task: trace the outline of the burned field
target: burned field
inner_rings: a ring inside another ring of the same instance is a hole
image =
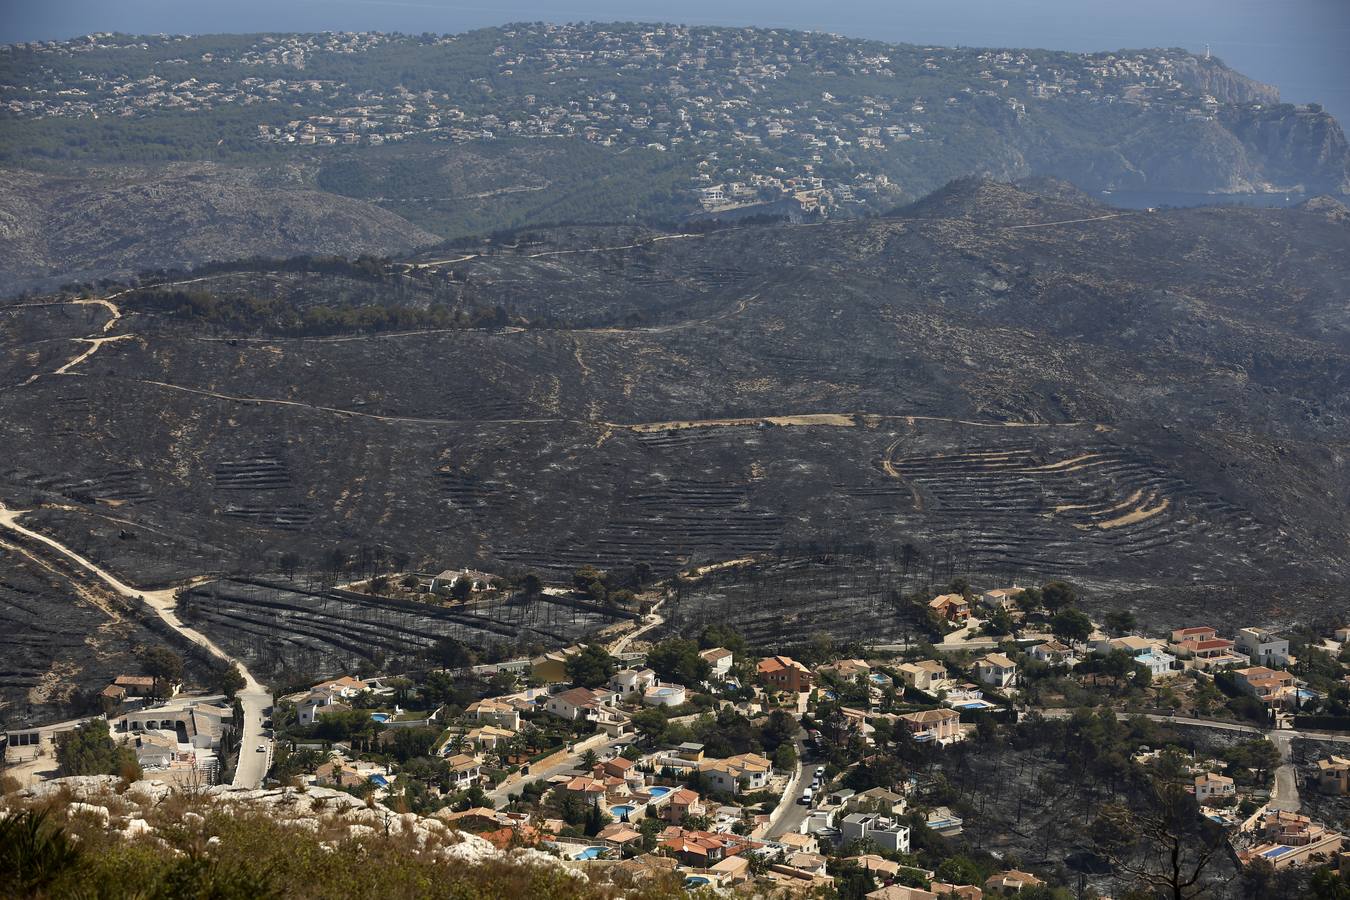
[[[198,683],[209,674],[209,667],[157,619],[108,590],[80,570],[27,544],[0,537],[0,719],[12,724],[55,720],[99,711],[98,692],[120,674],[140,674],[139,648],[168,644],[184,654],[186,678]]]
[[[622,615],[583,601],[545,594],[528,601],[522,598],[475,602],[453,608],[336,589],[314,589],[283,581],[237,578],[206,582],[180,594],[177,610],[188,621],[218,641],[233,656],[246,660],[251,670],[287,678],[355,671],[369,665],[379,669],[409,663],[432,648],[440,638],[453,638],[469,646],[517,649],[562,646],[621,620]]]
[[[1350,578],[1350,484],[1343,457],[1350,434],[1350,324],[1344,312],[1349,228],[1336,208],[1117,213],[1070,194],[967,181],[894,218],[798,227],[742,227],[684,236],[615,228],[545,231],[370,271],[219,271],[198,277],[214,319],[121,296],[106,306],[6,307],[0,409],[9,446],[0,466],[0,501],[34,511],[25,520],[149,587],[205,573],[275,578],[281,553],[294,552],[311,572],[331,553],[378,546],[425,570],[461,564],[504,572],[650,564],[660,572],[748,556],[785,559],[814,546],[864,547],[856,589],[882,618],[894,566],[874,558],[910,544],[924,573],[1079,579],[1100,596],[1246,582],[1337,587]],[[273,313],[290,296],[298,307],[385,302],[406,310],[363,332],[335,323],[305,334],[228,312],[253,297]],[[758,604],[754,594],[731,592],[717,603]],[[315,646],[316,659],[345,652]],[[401,314],[424,324],[395,328]]]

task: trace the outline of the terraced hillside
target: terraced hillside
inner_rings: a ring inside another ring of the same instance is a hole
[[[431,648],[439,638],[453,637],[471,646],[550,647],[566,645],[617,621],[619,616],[580,601],[545,594],[533,601],[482,602],[451,608],[369,596],[339,589],[315,590],[281,581],[240,578],[207,582],[184,593],[178,607],[192,624],[218,635],[230,653],[248,660],[250,667],[269,674],[310,675],[355,670],[363,664],[394,666]]]
[[[0,386],[0,417],[10,424],[0,495],[10,506],[38,507],[29,520],[148,585],[204,572],[275,574],[281,552],[294,549],[313,570],[331,550],[371,545],[410,555],[413,565],[565,571],[578,565],[680,567],[819,545],[912,546],[929,567],[1003,576],[1066,575],[1111,591],[1249,583],[1343,585],[1350,574],[1350,480],[1344,467],[1350,435],[1350,212],[1330,201],[1287,210],[1199,209],[1128,213],[1099,206],[1063,184],[962,181],[889,218],[811,226],[744,227],[669,235],[628,227],[560,228],[331,278],[293,267],[189,278],[213,303],[171,311],[112,289],[108,306],[2,307],[6,383]],[[256,298],[321,303],[320,283],[334,288],[331,304],[387,303],[452,325],[301,333],[226,312]]]

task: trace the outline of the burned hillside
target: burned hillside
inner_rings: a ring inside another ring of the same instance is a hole
[[[1350,424],[1347,224],[1324,209],[1119,211],[1086,203],[1070,191],[969,181],[889,218],[818,225],[726,228],[669,236],[631,228],[574,228],[523,234],[361,272],[221,271],[186,277],[223,304],[251,299],[439,310],[443,325],[363,329],[359,321],[305,334],[250,319],[202,319],[141,302],[114,287],[69,315],[28,301],[2,307],[7,378],[0,395],[9,448],[0,467],[0,499],[11,508],[38,508],[27,520],[144,583],[263,567],[288,550],[312,568],[329,548],[370,544],[406,552],[416,564],[553,570],[647,562],[661,571],[831,541],[886,546],[908,543],[929,554],[959,543],[965,572],[1072,576],[1119,589],[1255,579],[1336,585],[1347,579],[1350,495],[1343,456]]]

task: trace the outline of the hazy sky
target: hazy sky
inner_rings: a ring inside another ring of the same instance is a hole
[[[886,41],[1085,50],[1170,46],[1202,50],[1206,44],[1241,72],[1279,86],[1288,101],[1320,101],[1344,123],[1350,123],[1350,0],[829,0],[686,0],[680,3],[631,0],[558,0],[552,3],[503,0],[221,0],[0,0],[0,41],[64,38],[99,31],[190,33],[277,31],[364,30],[453,32],[512,21],[640,20],[703,24],[748,24],[825,30]]]

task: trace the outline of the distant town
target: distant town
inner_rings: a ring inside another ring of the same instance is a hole
[[[921,161],[964,126],[1011,130],[1038,125],[1037,112],[1123,105],[1171,123],[1211,122],[1225,103],[1203,88],[1206,61],[1180,51],[1078,54],[880,45],[823,34],[744,29],[540,24],[460,36],[412,37],[371,33],[265,36],[256,39],[165,37],[149,39],[103,33],[69,41],[9,45],[0,51],[0,60],[25,61],[20,82],[0,85],[0,108],[18,120],[89,118],[130,120],[165,113],[206,115],[228,109],[253,110],[237,124],[259,145],[305,148],[379,145],[417,139],[460,143],[506,139],[580,138],[599,147],[682,155],[696,170],[686,190],[707,213],[723,213],[780,201],[805,213],[825,215],[857,203],[893,203],[904,188],[887,159],[898,147]],[[390,55],[410,50],[411,85],[354,68],[364,59],[386,72]]]

